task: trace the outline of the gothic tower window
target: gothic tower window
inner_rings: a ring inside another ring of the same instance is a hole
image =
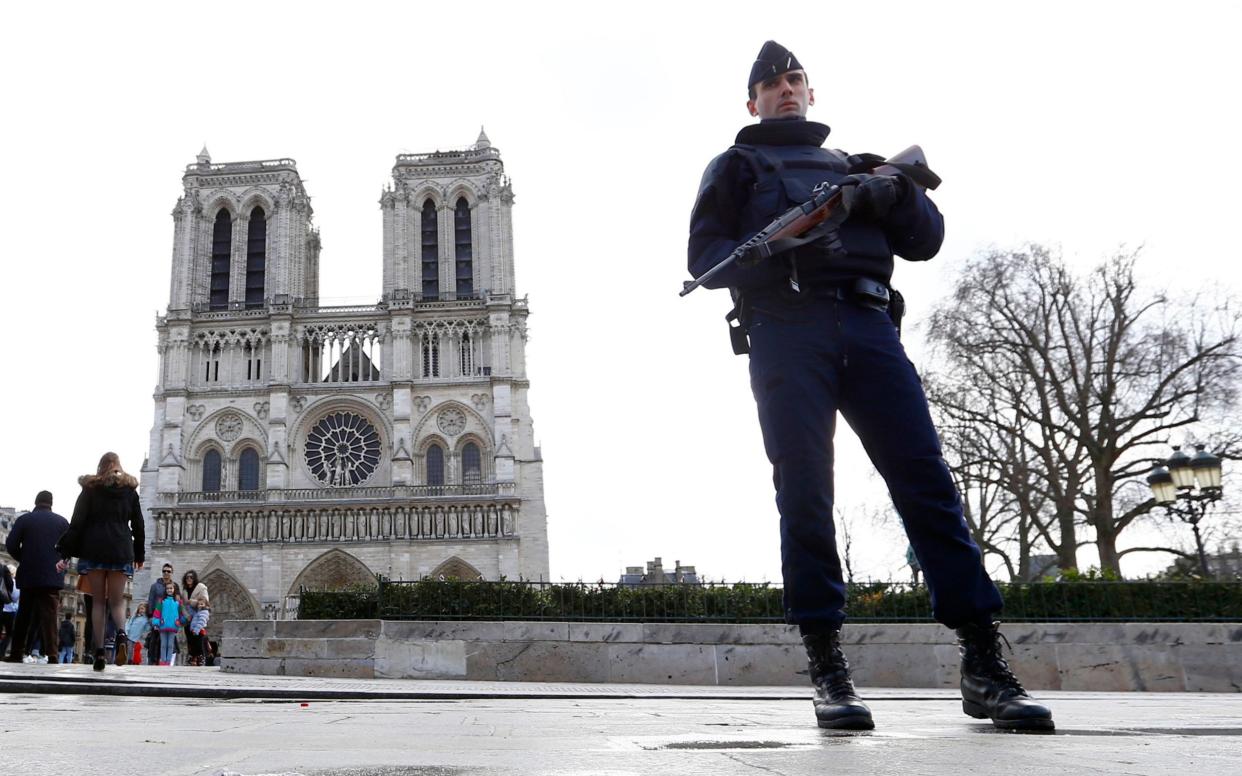
[[[217,215],[214,223],[211,256],[209,310],[225,310],[228,306],[231,256],[232,220],[228,210],[222,208]]]
[[[220,343],[216,343],[208,350],[205,362],[205,369],[204,382],[216,382],[220,380],[219,373],[220,361],[222,353],[222,347]]]
[[[202,484],[202,491],[216,493],[221,491],[221,457],[218,451],[213,449],[207,451],[203,459]]]
[[[422,209],[421,237],[422,251],[422,299],[427,300],[437,300],[439,295],[438,266],[438,232],[436,207],[432,200],[428,198]]]
[[[246,363],[246,379],[249,381],[257,381],[261,379],[262,375],[262,364],[261,349],[248,341],[243,348],[243,353]]]
[[[256,449],[248,447],[241,452],[239,463],[239,484],[238,489],[242,491],[259,491],[259,457]]]
[[[443,486],[445,482],[444,449],[435,443],[426,449],[426,461],[427,485],[432,486]]]
[[[465,445],[462,451],[462,460],[463,482],[467,484],[475,484],[482,482],[482,475],[481,456],[479,448],[475,443],[471,442]]]
[[[472,241],[471,232],[471,213],[467,200],[463,197],[457,200],[454,217],[455,229],[456,285],[456,297],[459,299],[473,297]]]
[[[422,353],[423,366],[422,377],[440,377],[440,346],[437,334],[429,333],[424,341]]]
[[[472,375],[474,371],[474,360],[473,344],[470,335],[467,333],[462,335],[460,346],[460,375],[464,377]]]
[[[265,211],[260,207],[255,207],[250,214],[248,229],[246,273],[245,305],[249,309],[262,307],[264,302],[265,282],[265,257],[267,233]]]

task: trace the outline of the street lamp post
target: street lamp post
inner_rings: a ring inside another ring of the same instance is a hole
[[[1156,466],[1146,478],[1153,493],[1156,504],[1165,508],[1168,515],[1190,525],[1194,535],[1201,574],[1206,578],[1210,574],[1199,524],[1214,503],[1223,496],[1221,458],[1205,451],[1206,445],[1198,444],[1196,453],[1192,458],[1178,446],[1168,460]]]

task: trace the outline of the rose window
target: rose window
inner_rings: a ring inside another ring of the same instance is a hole
[[[455,407],[450,407],[441,412],[438,417],[437,422],[440,429],[446,434],[450,436],[455,436],[461,433],[465,428],[467,419],[464,413],[459,409]]]
[[[307,466],[315,477],[330,487],[345,487],[359,485],[367,481],[373,474],[378,466],[380,458],[380,439],[378,433],[369,421],[352,412],[334,412],[322,418],[308,434],[305,455]]]

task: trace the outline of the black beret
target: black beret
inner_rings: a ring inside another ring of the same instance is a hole
[[[764,43],[752,67],[748,83],[748,90],[758,83],[767,79],[792,70],[799,70],[804,69],[793,53],[775,41],[770,40]]]

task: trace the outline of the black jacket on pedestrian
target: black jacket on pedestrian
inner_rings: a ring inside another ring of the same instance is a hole
[[[83,489],[76,502],[68,530],[61,539],[57,548],[62,558],[78,557],[101,563],[136,563],[145,561],[145,536],[143,519],[135,477],[115,470],[104,475],[89,475],[78,478]]]
[[[17,518],[6,539],[5,546],[11,556],[20,563],[15,577],[19,588],[62,588],[65,576],[54,568],[61,557],[56,548],[58,542],[68,529],[68,521],[46,506],[36,506],[34,510]]]
[[[58,635],[59,647],[61,649],[71,648],[75,646],[76,640],[76,631],[72,622],[65,620],[60,623]]]

